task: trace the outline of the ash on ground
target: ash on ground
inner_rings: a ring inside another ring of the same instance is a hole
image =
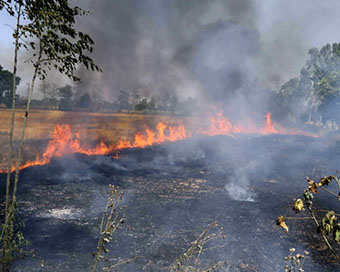
[[[127,150],[120,153],[120,159],[115,159],[110,156],[94,156],[76,155],[54,159],[49,165],[25,169],[21,172],[19,190],[19,218],[25,224],[24,235],[31,242],[30,249],[35,249],[37,258],[28,258],[14,262],[13,271],[89,271],[93,262],[92,253],[96,250],[100,220],[106,203],[109,183],[120,187],[125,193],[121,206],[126,225],[114,234],[113,240],[109,245],[108,257],[113,261],[138,257],[130,263],[119,267],[119,271],[166,271],[167,267],[190,246],[202,229],[217,219],[226,234],[225,247],[202,256],[202,262],[207,264],[225,261],[233,264],[234,271],[282,271],[284,266],[284,258],[292,247],[309,250],[311,254],[304,267],[306,271],[339,271],[340,266],[334,262],[314,228],[303,222],[292,225],[288,235],[276,227],[275,220],[278,215],[291,214],[291,200],[300,196],[306,186],[305,177],[310,176],[316,179],[321,176],[335,173],[340,156],[340,149],[321,140],[302,136],[286,136],[270,135],[259,137],[247,136],[235,138],[227,137],[203,137],[141,149]],[[44,269],[40,265],[40,259],[44,259]],[[6,178],[3,174],[1,180],[2,187]]]

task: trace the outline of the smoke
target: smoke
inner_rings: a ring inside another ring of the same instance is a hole
[[[333,18],[335,22],[339,20],[332,4],[340,5],[334,1],[323,3],[315,1],[309,2],[279,1],[281,2],[240,0],[188,1],[139,1],[135,0],[119,1],[86,1],[76,2],[92,12],[92,16],[81,18],[78,23],[80,28],[91,35],[96,43],[96,47],[93,57],[104,70],[102,74],[88,72],[80,68],[79,73],[83,80],[82,88],[88,92],[103,94],[105,99],[113,100],[121,90],[130,92],[138,91],[147,96],[161,96],[167,93],[176,94],[179,99],[191,96],[198,98],[201,105],[218,105],[234,113],[237,108],[243,115],[258,111],[268,102],[266,88],[277,88],[289,78],[297,76],[307,57],[307,52],[309,48],[337,40],[335,24],[331,25],[324,18]]]
[[[328,43],[339,42],[340,36],[337,26],[340,22],[337,14],[340,7],[340,2],[332,0],[325,2],[315,0],[309,1],[295,1],[291,0],[285,1],[274,1],[266,0],[264,1],[257,1],[257,8],[260,20],[258,22],[258,29],[261,34],[261,50],[257,60],[260,83],[272,88],[276,88],[289,79],[298,76],[300,70],[304,65],[307,58],[308,50],[313,47],[319,48]]]
[[[93,56],[105,72],[99,75],[82,70],[78,71],[83,79],[83,87],[90,92],[101,92],[107,99],[117,97],[119,91],[123,90],[128,92],[139,91],[144,95],[159,96],[168,93],[176,94],[180,99],[192,96],[199,98],[201,102],[210,96],[209,103],[214,103],[220,98],[226,99],[225,94],[234,93],[254,78],[254,66],[248,59],[259,50],[259,35],[254,26],[256,21],[256,14],[252,1],[196,1],[192,2],[174,1],[131,1],[103,1],[99,3],[91,1],[83,1],[79,4],[93,13],[93,17],[86,17],[79,21],[80,28],[89,33],[96,42],[96,49]]]
[[[280,1],[220,0],[208,1],[198,0],[194,1],[136,0],[103,1],[78,0],[71,2],[92,12],[92,15],[79,18],[78,23],[79,28],[90,35],[97,44],[92,58],[103,68],[104,73],[91,73],[80,67],[78,73],[83,79],[80,89],[112,101],[123,90],[129,92],[138,91],[147,96],[161,96],[166,93],[176,94],[180,99],[192,96],[197,97],[201,104],[221,104],[228,108],[234,105],[243,109],[253,102],[253,96],[260,89],[277,88],[290,78],[297,76],[307,57],[308,49],[330,43],[336,42],[340,39],[337,27],[340,19],[337,13],[340,4],[337,0],[323,1]],[[1,12],[0,17],[2,40],[0,44],[1,53],[0,57],[1,65],[11,70],[12,54],[10,49],[12,41],[10,29],[4,23],[15,24],[5,13]],[[19,88],[21,94],[26,93],[26,85],[31,76],[31,65],[20,65],[19,74],[23,79]],[[52,82],[68,82],[53,72],[48,79]],[[267,102],[261,94],[261,103],[255,103],[254,111]],[[22,54],[21,59],[27,58],[27,54]]]
[[[253,161],[241,167],[237,168],[234,169],[234,175],[230,177],[230,182],[224,186],[227,192],[229,197],[234,200],[243,201],[254,202],[255,200],[255,194],[249,191],[249,189],[248,189],[251,184],[249,177],[256,167],[256,163],[257,162]]]

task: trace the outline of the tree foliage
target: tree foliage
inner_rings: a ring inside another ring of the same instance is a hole
[[[65,86],[58,89],[58,93],[60,98],[59,105],[59,109],[64,110],[71,110],[72,106],[72,97],[73,95],[72,86],[69,85],[65,85]]]
[[[130,110],[131,106],[129,102],[129,93],[125,91],[121,90],[117,99],[117,107],[119,111],[126,110]]]
[[[0,64],[0,103],[4,103],[9,109],[12,105],[13,83],[13,73],[7,70],[4,70],[2,66]],[[20,81],[20,77],[16,77],[16,85],[19,85]]]
[[[34,65],[39,65],[38,74],[41,79],[45,79],[47,75],[47,71],[53,68],[66,75],[74,80],[79,80],[75,73],[79,65],[83,64],[94,71],[100,71],[100,69],[87,54],[87,52],[91,53],[93,50],[94,43],[90,36],[75,29],[75,17],[89,14],[87,12],[78,7],[70,7],[67,0],[54,0],[50,1],[38,0],[33,1],[26,1],[25,9],[29,23],[22,26],[22,32],[24,37],[28,39],[34,38],[27,43],[22,44],[25,48],[30,47],[35,51],[30,60]],[[40,56],[40,60],[36,59]]]
[[[77,102],[77,107],[85,109],[90,109],[92,104],[92,100],[89,94],[87,93],[86,93],[82,95]]]
[[[320,49],[315,48],[309,49],[309,58],[304,66],[301,70],[300,77],[292,79],[282,85],[278,93],[282,99],[283,105],[289,108],[289,112],[296,117],[311,121],[312,119],[316,120],[338,122],[340,115],[340,43],[335,43],[331,45],[327,44]]]
[[[19,174],[27,120],[30,108],[31,100],[37,77],[43,80],[47,77],[49,70],[54,69],[74,80],[79,80],[75,73],[79,65],[84,65],[94,71],[100,71],[100,69],[88,55],[93,49],[94,41],[86,34],[75,29],[75,20],[76,16],[88,15],[87,12],[78,7],[71,7],[67,0],[0,0],[0,7],[8,12],[8,14],[17,18],[17,25],[13,34],[15,42],[15,50],[14,71],[16,71],[17,52],[19,48],[23,47],[29,50],[32,54],[28,62],[33,65],[33,74],[30,85],[27,100],[26,111],[22,127],[18,152],[16,162],[13,186],[11,186],[10,174],[11,166],[11,151],[8,163],[8,172],[6,184],[5,221],[2,232],[1,239],[3,243],[2,254],[2,258],[3,270],[9,270],[13,255],[13,250],[15,243],[16,232],[14,228],[15,212],[17,206],[16,195],[18,184]],[[12,118],[10,147],[12,144],[12,133],[14,126],[15,103],[12,103]],[[15,101],[15,92],[11,101]],[[17,79],[14,75],[13,82]]]

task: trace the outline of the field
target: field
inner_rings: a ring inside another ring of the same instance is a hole
[[[54,129],[57,124],[69,124],[73,133],[79,133],[82,141],[88,143],[89,147],[94,146],[102,141],[108,144],[116,143],[121,139],[126,139],[131,140],[136,132],[144,131],[146,126],[153,129],[156,125],[160,121],[170,125],[175,125],[180,121],[188,124],[189,119],[175,116],[165,116],[159,115],[104,113],[76,112],[70,112],[43,110],[32,110],[29,115],[25,137],[24,160],[31,160],[38,154],[42,153],[53,133]],[[6,164],[9,130],[11,114],[10,110],[1,109],[0,112],[0,151],[1,155],[0,162],[0,169],[3,169]],[[24,110],[18,110],[16,114],[16,124],[14,134],[16,147],[20,137],[24,114]]]
[[[46,271],[88,271],[92,264],[92,253],[97,246],[98,228],[107,198],[108,184],[119,186],[124,192],[122,215],[126,221],[126,226],[119,231],[108,246],[110,251],[108,257],[113,260],[139,258],[118,270],[123,272],[138,271],[167,271],[167,267],[196,239],[198,233],[216,219],[226,235],[225,247],[219,247],[219,242],[211,244],[213,251],[202,257],[202,264],[223,261],[233,264],[235,271],[280,271],[285,257],[292,246],[301,252],[305,249],[312,253],[304,268],[309,271],[339,271],[339,265],[331,258],[314,228],[303,221],[290,224],[290,234],[286,234],[274,224],[277,216],[291,213],[291,200],[302,192],[306,185],[305,176],[317,177],[337,171],[340,157],[338,143],[326,138],[305,136],[283,128],[276,133],[275,125],[268,121],[267,126],[259,127],[257,135],[248,132],[236,134],[236,125],[230,135],[202,135],[175,142],[171,142],[139,148],[122,149],[118,157],[80,154],[54,157],[46,164],[21,170],[18,192],[19,208],[18,217],[25,223],[24,235],[31,243],[30,247],[44,260]],[[82,143],[94,148],[102,139],[106,144],[115,143],[122,139],[132,140],[136,132],[145,132],[146,125],[154,130],[157,123],[161,121],[169,125],[184,124],[187,131],[198,132],[204,120],[192,117],[127,114],[44,111],[33,111],[29,118],[24,157],[24,161],[31,160],[38,154],[42,154],[51,139],[56,124],[69,124],[74,135],[79,132]],[[5,152],[7,148],[10,111],[0,111],[1,124],[0,129],[3,154],[2,169],[6,167]],[[27,258],[14,263],[13,271],[41,271],[41,265],[38,259]],[[24,113],[18,110],[15,140],[17,145]],[[0,191],[5,192],[5,174],[0,172]],[[333,245],[338,251],[340,245]],[[337,210],[334,202],[332,209]]]
[[[339,271],[339,264],[335,263],[313,225],[304,220],[290,221],[288,234],[275,225],[277,215],[292,215],[291,200],[302,193],[306,185],[305,176],[316,176],[337,171],[340,154],[338,146],[325,144],[321,139],[296,135],[268,135],[257,137],[245,135],[239,137],[221,136],[204,136],[138,149],[123,150],[118,160],[108,156],[89,156],[80,154],[56,158],[46,165],[27,168],[21,172],[18,195],[19,207],[18,217],[25,223],[24,235],[31,243],[31,247],[44,261],[44,271],[58,272],[71,271],[79,272],[88,271],[93,263],[92,254],[97,246],[98,228],[106,202],[109,184],[119,186],[124,193],[121,214],[127,224],[113,235],[113,241],[107,245],[109,251],[105,256],[114,263],[118,258],[129,259],[139,257],[129,264],[118,267],[121,272],[142,271],[155,272],[168,271],[167,267],[186,250],[206,226],[217,219],[227,239],[212,241],[200,258],[204,266],[220,261],[232,262],[234,269],[228,271],[256,272],[261,271],[282,271],[285,256],[289,254],[289,248],[295,247],[298,252],[310,251],[304,269],[311,272],[322,271],[332,272]],[[15,263],[11,271],[42,271],[39,259],[26,258]],[[0,174],[0,183],[4,189],[6,175]],[[336,211],[338,205],[335,198],[330,207]],[[323,202],[329,196],[320,193]],[[333,247],[338,251],[339,245]]]

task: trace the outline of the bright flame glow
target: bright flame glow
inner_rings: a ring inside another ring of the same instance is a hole
[[[141,148],[165,142],[172,142],[182,140],[192,136],[182,123],[176,126],[169,126],[160,121],[156,127],[156,131],[151,130],[150,128],[146,127],[144,132],[139,132],[135,134],[133,143],[123,138],[116,144],[107,145],[102,141],[94,148],[88,148],[82,145],[79,133],[72,133],[70,126],[68,124],[56,126],[53,133],[52,138],[49,142],[47,147],[42,156],[37,155],[35,160],[27,162],[20,166],[20,170],[31,166],[44,165],[50,162],[52,158],[74,153],[79,153],[89,155],[105,155],[116,152],[113,158],[118,159],[118,151],[123,149],[132,148]],[[209,128],[205,130],[201,129],[196,132],[196,134],[203,134],[211,136],[220,135],[225,135],[234,136],[234,134],[260,134],[258,135],[273,134],[300,135],[313,137],[317,137],[317,135],[296,129],[285,128],[279,125],[274,125],[271,117],[271,113],[265,114],[265,121],[263,127],[256,127],[250,118],[248,121],[248,125],[244,126],[237,124],[232,124],[230,120],[224,116],[222,110],[214,116],[210,117],[210,124]],[[6,173],[6,170],[0,170],[0,173]],[[15,171],[15,166],[13,166],[11,172]]]
[[[42,156],[37,155],[35,160],[26,162],[26,163],[20,166],[20,170],[31,166],[44,165],[50,162],[52,158],[74,153],[79,153],[89,155],[105,155],[122,149],[133,148],[144,148],[144,147],[169,141],[172,142],[188,138],[189,134],[188,135],[183,124],[176,126],[168,126],[160,121],[156,127],[156,133],[149,128],[146,128],[144,133],[136,133],[133,144],[126,140],[122,140],[116,145],[107,145],[102,141],[94,148],[88,148],[81,145],[80,135],[77,133],[73,134],[69,125],[68,124],[56,126],[53,133],[52,138],[49,142],[47,147]],[[15,166],[12,166],[12,172],[15,171]],[[8,171],[2,170],[0,173],[4,173]],[[116,153],[115,158],[116,160],[118,158]]]
[[[246,134],[257,134],[261,135],[272,134],[295,135],[301,135],[313,137],[317,137],[318,135],[307,132],[302,131],[297,129],[285,128],[279,125],[273,124],[271,117],[271,113],[267,113],[265,116],[265,122],[263,127],[259,127],[255,126],[251,119],[248,120],[248,125],[244,126],[237,124],[233,125],[228,118],[224,116],[222,110],[214,116],[210,117],[210,125],[208,129],[204,130],[200,130],[199,133],[211,136],[222,135]]]

